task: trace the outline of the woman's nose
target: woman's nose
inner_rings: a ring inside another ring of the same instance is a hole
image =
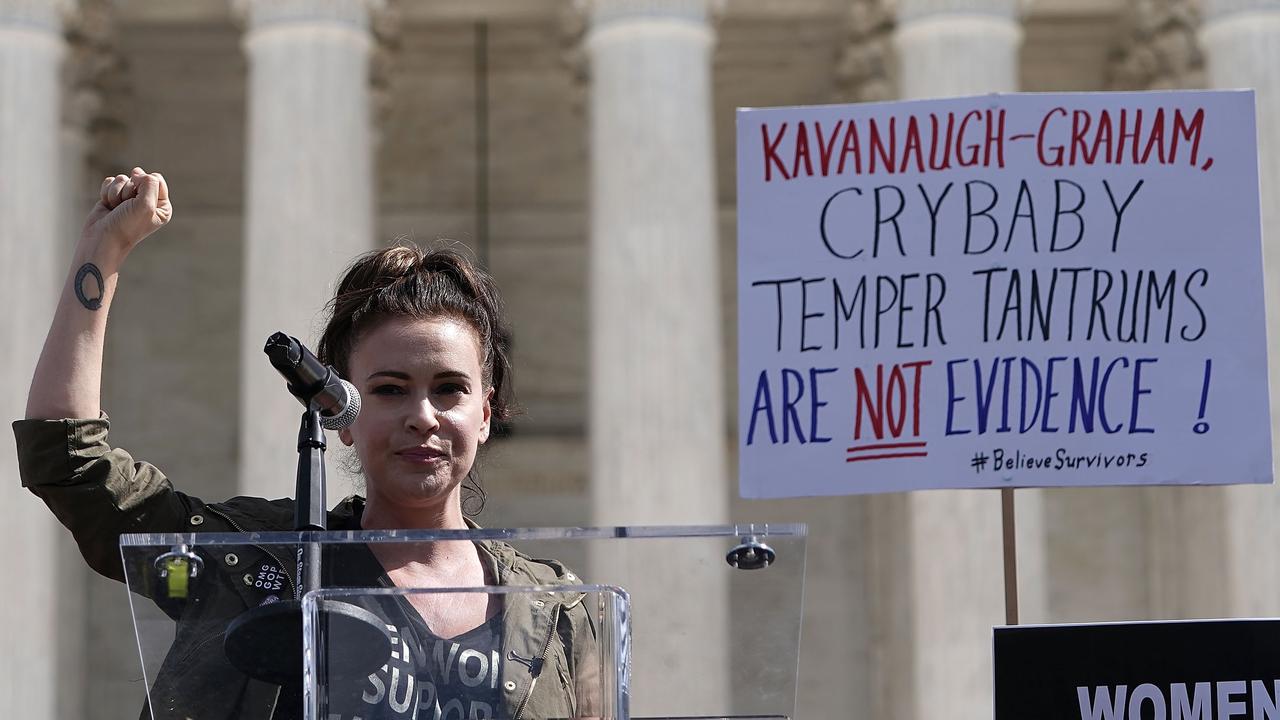
[[[406,423],[410,430],[421,433],[431,432],[439,427],[436,409],[429,399],[425,398],[413,404],[413,408],[406,419]]]

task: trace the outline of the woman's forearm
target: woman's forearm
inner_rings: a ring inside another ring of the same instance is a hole
[[[27,401],[26,414],[27,419],[93,418],[99,417],[102,367],[108,313],[117,285],[120,261],[98,244],[85,239],[78,246],[59,298],[57,308],[36,367]]]

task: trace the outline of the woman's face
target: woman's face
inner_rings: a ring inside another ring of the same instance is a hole
[[[365,474],[370,505],[388,502],[388,507],[415,508],[438,505],[456,491],[472,467],[478,446],[486,441],[490,430],[490,391],[484,386],[479,341],[470,324],[448,317],[425,319],[392,317],[375,326],[356,343],[349,361],[350,380],[361,392],[361,412],[353,425],[339,434],[344,443],[355,448]]]

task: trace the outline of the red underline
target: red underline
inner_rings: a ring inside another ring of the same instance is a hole
[[[865,445],[860,447],[853,447],[847,448],[848,452],[857,452],[869,450],[898,448],[909,447],[925,447],[927,442],[904,442],[902,443],[892,443]]]
[[[893,453],[874,455],[866,455],[846,458],[846,462],[852,462],[879,459],[916,457],[922,457],[927,456],[927,452],[916,452],[912,453]]]

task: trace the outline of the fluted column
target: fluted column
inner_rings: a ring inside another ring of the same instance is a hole
[[[590,12],[585,40],[589,66],[591,177],[590,214],[590,424],[592,501],[597,524],[673,524],[723,521],[727,506],[725,422],[713,154],[711,60],[714,35],[706,0],[596,0],[584,6]],[[683,601],[702,612],[671,612],[667,627],[648,627],[636,636],[638,697],[667,704],[632,706],[635,714],[708,714],[726,711],[722,674],[727,654],[714,629],[724,625],[726,588],[708,581]],[[628,568],[644,578],[636,586],[691,588],[700,576],[679,557],[664,557],[664,561]],[[688,658],[681,637],[701,638],[695,651],[705,660],[697,671],[673,679],[680,685],[659,690],[643,674],[642,663],[661,671],[666,656]]]
[[[913,696],[889,700],[895,707],[913,707],[915,719],[985,720],[991,716],[991,627],[1004,623],[1000,495],[992,490],[918,492],[904,498],[876,499],[881,504],[904,504],[905,520],[896,531],[906,545],[907,581],[896,587],[909,596],[910,658],[899,657],[913,680],[897,686]],[[1018,0],[899,0],[896,35],[902,97],[910,99],[961,96],[1018,89],[1018,52],[1022,34],[1017,14]],[[1043,619],[1043,543],[1039,520],[1040,492],[1023,490],[1017,492],[1022,617]]]
[[[341,271],[355,255],[373,246],[373,178],[369,96],[370,8],[376,0],[239,0],[247,22],[244,45],[249,61],[246,208],[245,292],[242,319],[240,447],[240,490],[269,497],[293,496],[297,461],[296,436],[301,409],[261,351],[266,337],[281,329],[313,347],[322,327],[322,310]]]
[[[1280,261],[1274,247],[1280,234],[1280,0],[1205,0],[1202,43],[1206,52],[1207,75],[1213,88],[1252,88],[1256,91],[1257,129],[1263,239],[1270,247],[1264,249],[1267,305],[1275,309],[1280,298]],[[1280,507],[1280,496],[1275,485],[1231,487],[1224,492],[1226,591],[1230,598],[1229,613],[1238,616],[1275,616],[1280,610],[1280,534],[1275,519]],[[1280,417],[1280,358],[1273,353],[1270,364],[1271,408],[1274,447],[1280,447],[1277,421]],[[1280,336],[1280,314],[1268,313],[1268,332],[1273,341]]]
[[[60,248],[75,241],[61,236],[63,200],[72,190],[60,175],[61,82],[60,69],[65,51],[61,15],[71,4],[44,0],[0,0],[0,308],[0,414],[7,422],[23,416],[27,391],[61,285]],[[58,632],[61,627],[77,627],[77,618],[59,618],[57,523],[50,513],[19,484],[13,440],[0,441],[0,576],[11,580],[0,622],[7,650],[0,654],[0,716],[42,719],[58,717],[57,696],[68,678],[59,649]]]
[[[599,0],[593,4],[586,44],[590,59],[591,218],[590,223],[592,481],[596,519],[605,522],[689,522],[721,519],[726,505],[725,448],[715,194],[711,118],[711,54],[714,37],[705,0]]]
[[[1018,54],[1022,33],[1017,16],[1018,0],[898,0],[896,40],[898,50],[900,91],[906,99],[957,96],[1016,90],[1018,85]]]

